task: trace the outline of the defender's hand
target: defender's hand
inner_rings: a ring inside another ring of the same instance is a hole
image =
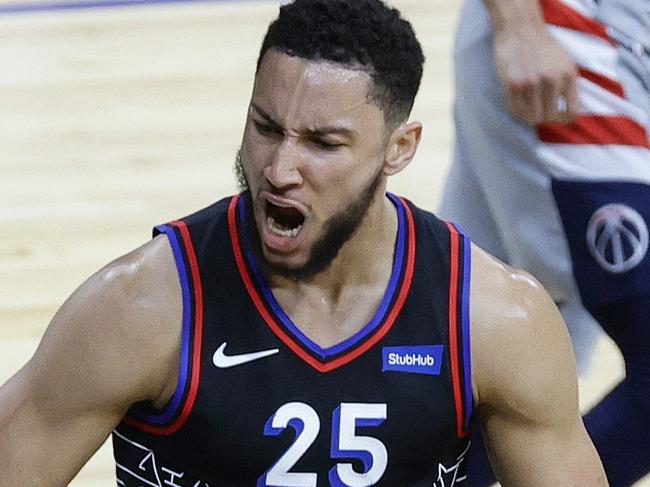
[[[508,108],[511,114],[533,125],[548,122],[559,122],[568,123],[574,120],[579,110],[579,104],[577,96],[577,68],[574,62],[549,34],[544,24],[537,26],[526,25],[508,26],[495,30],[494,47],[495,61],[498,74],[507,95]]]

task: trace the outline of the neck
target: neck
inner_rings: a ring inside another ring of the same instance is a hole
[[[282,308],[298,328],[315,343],[326,348],[342,342],[360,331],[372,318],[380,304],[390,281],[398,223],[397,212],[393,204],[382,192],[372,203],[356,232],[345,244],[327,269],[306,280],[292,280],[276,276],[271,281],[272,291]]]
[[[275,290],[282,289],[299,294],[317,293],[319,297],[333,303],[337,303],[343,293],[352,286],[381,286],[386,283],[390,277],[398,225],[397,212],[394,205],[385,194],[385,190],[378,188],[377,194],[358,228],[353,235],[343,246],[330,265],[323,271],[307,279],[301,280],[294,280],[277,275],[269,276],[271,287]]]

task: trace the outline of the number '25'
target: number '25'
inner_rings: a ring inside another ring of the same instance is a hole
[[[388,463],[388,455],[385,445],[375,437],[356,435],[356,428],[378,426],[387,418],[387,404],[342,403],[332,414],[332,426],[331,457],[339,459],[360,459],[364,466],[364,471],[360,473],[355,471],[351,463],[339,462],[329,472],[329,482],[334,487],[368,487],[376,484],[384,474]],[[257,487],[317,487],[318,474],[311,472],[290,472],[316,439],[320,430],[320,419],[316,411],[306,403],[292,402],[283,405],[268,419],[263,433],[267,436],[276,436],[289,426],[296,432],[296,438],[289,448],[266,473],[258,479]]]

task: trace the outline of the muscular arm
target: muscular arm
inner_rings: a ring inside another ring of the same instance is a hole
[[[155,241],[114,262],[90,278],[71,296],[53,318],[33,358],[0,389],[0,486],[65,486],[92,454],[104,441],[132,403],[148,399],[160,405],[171,395],[176,381],[181,315],[180,291],[171,253],[165,237],[158,237]]]
[[[528,275],[499,263],[480,250],[473,248],[472,295],[472,345],[474,384],[478,412],[488,453],[498,478],[504,486],[525,486],[554,485],[591,487],[608,485],[599,458],[584,428],[578,407],[576,369],[567,331],[557,309],[537,281]]]
[[[509,109],[512,115],[532,124],[548,122],[569,122],[575,118],[579,109],[577,94],[577,69],[574,62],[551,37],[544,23],[538,0],[484,0],[492,22],[494,33],[494,53],[497,72],[505,90]],[[560,109],[559,103],[565,103],[566,110]]]

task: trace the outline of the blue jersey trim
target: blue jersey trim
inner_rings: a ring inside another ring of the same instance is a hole
[[[461,340],[462,338],[465,397],[465,428],[469,427],[473,408],[473,397],[471,373],[470,321],[470,292],[471,270],[471,240],[463,233],[462,228],[458,227],[460,232],[463,237],[463,277],[461,297],[462,331]]]
[[[168,225],[161,225],[156,227],[156,231],[163,233],[167,236],[171,246],[177,268],[182,292],[183,310],[182,337],[180,351],[179,377],[176,389],[167,406],[158,414],[147,415],[139,414],[135,411],[129,415],[150,424],[163,425],[171,422],[180,410],[183,404],[190,373],[190,351],[193,303],[189,273],[184,257],[183,251],[177,235],[173,227]]]

